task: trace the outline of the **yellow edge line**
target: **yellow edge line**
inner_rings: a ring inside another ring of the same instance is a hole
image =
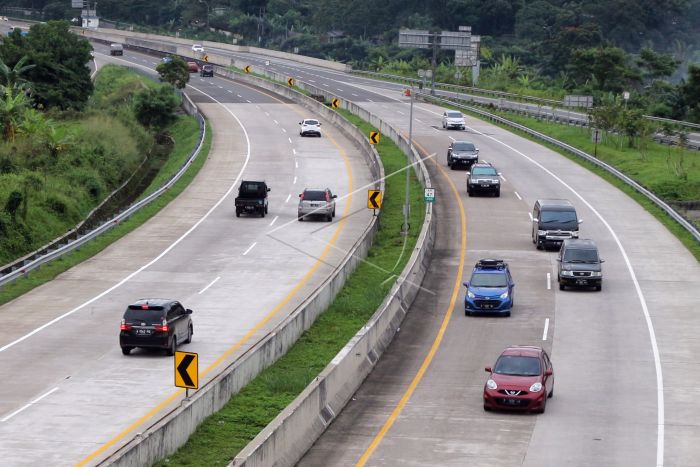
[[[428,353],[424,359],[419,369],[401,399],[369,446],[358,461],[355,467],[360,467],[364,466],[383,439],[402,411],[426,372],[434,357],[440,345],[452,315],[457,298],[459,293],[464,266],[466,246],[466,218],[462,201],[457,188],[444,169],[438,164],[436,159],[434,159],[435,164],[449,184],[458,203],[459,207],[461,226],[461,249],[459,266],[451,298],[440,328],[434,341]],[[414,141],[413,144],[420,148],[424,153],[428,153],[424,148]]]
[[[344,162],[348,176],[349,193],[347,197],[348,201],[345,207],[342,219],[338,222],[336,230],[320,256],[311,268],[284,299],[276,306],[253,328],[249,331],[237,342],[202,372],[202,378],[243,345],[285,306],[307,282],[324,261],[340,234],[344,226],[352,204],[353,176],[349,160],[345,151],[332,136],[326,136],[339,150]],[[114,445],[120,440],[170,404],[175,398],[184,393],[181,388],[164,400],[146,414],[137,420],[113,438],[94,451],[75,466],[77,467],[84,466]],[[291,107],[297,104],[289,104],[274,98],[284,105]],[[297,114],[301,115],[301,113],[293,109]]]

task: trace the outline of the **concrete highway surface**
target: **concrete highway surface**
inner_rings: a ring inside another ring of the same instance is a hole
[[[215,376],[295,308],[327,277],[368,226],[372,214],[365,206],[364,192],[352,193],[369,182],[370,173],[360,152],[331,125],[323,125],[323,138],[300,138],[298,122],[309,112],[268,92],[217,78],[193,76],[187,93],[198,103],[213,129],[213,142],[207,163],[188,188],[151,220],[89,260],[35,290],[0,308],[4,328],[0,336],[0,372],[5,376],[0,395],[0,465],[70,465],[83,461],[92,464],[148,427],[185,397],[173,387],[173,364],[163,352],[136,350],[124,357],[118,345],[119,323],[127,305],[140,298],[158,297],[175,298],[193,310],[194,340],[179,349],[200,353],[200,386]],[[333,222],[297,222],[296,204],[303,187],[327,187],[338,193],[337,216]],[[241,179],[265,179],[271,188],[268,216],[235,218],[233,199]],[[104,47],[96,46],[98,64],[105,61],[153,68],[158,58],[126,52],[124,57],[109,58]]]

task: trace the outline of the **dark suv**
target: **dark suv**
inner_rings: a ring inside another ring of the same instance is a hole
[[[127,307],[121,322],[119,339],[121,348],[124,355],[128,355],[135,347],[165,349],[168,355],[174,354],[178,344],[191,342],[193,333],[193,327],[191,318],[192,310],[184,308],[178,301],[163,299],[141,299]]]
[[[467,174],[467,190],[468,196],[473,196],[473,194],[478,192],[493,193],[496,197],[500,197],[500,173],[489,163],[475,163]]]
[[[205,64],[200,68],[200,76],[203,77],[213,77],[214,75],[214,69],[213,65]]]
[[[477,262],[473,269],[470,281],[463,284],[468,289],[465,298],[465,315],[471,315],[476,313],[495,314],[510,316],[514,301],[514,283],[507,263],[503,260],[483,259]]]
[[[602,268],[601,263],[605,262],[600,258],[596,244],[592,240],[576,239],[566,239],[563,242],[557,258],[558,264],[558,280],[560,290],[564,290],[566,286],[585,287],[593,287],[599,292],[602,288]]]
[[[479,149],[471,142],[467,141],[455,141],[449,144],[447,152],[447,164],[452,170],[456,169],[460,165],[468,167],[479,161],[478,160]]]

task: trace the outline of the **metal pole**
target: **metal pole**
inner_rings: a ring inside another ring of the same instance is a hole
[[[432,62],[431,90],[430,93],[431,95],[435,95],[435,82],[436,66],[437,44],[438,33],[433,33],[432,36],[433,47]]]
[[[403,235],[408,235],[410,206],[409,200],[410,194],[410,154],[406,170],[405,202],[404,211],[404,222],[402,232]],[[413,85],[411,88],[411,94],[409,120],[409,152],[412,153],[413,144],[412,143],[412,131],[413,113],[414,91]]]

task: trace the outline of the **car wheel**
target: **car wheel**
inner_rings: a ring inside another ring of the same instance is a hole
[[[559,290],[565,290],[565,286],[563,282],[560,281],[559,286]]]
[[[303,221],[303,217],[302,215],[298,215],[298,221],[301,222]]]
[[[500,189],[499,189],[495,191],[495,197],[500,197]]]
[[[596,291],[601,291],[602,289],[602,284],[598,285],[595,288]]]
[[[336,211],[334,207],[332,214],[333,217],[337,216],[336,215]]]
[[[236,210],[236,217],[240,217],[240,211]]]
[[[506,318],[507,317],[510,317],[511,316],[511,312],[509,311],[505,313]]]
[[[129,355],[133,347],[121,347],[121,350],[124,355]]]
[[[542,407],[538,410],[537,409],[537,413],[541,414],[545,413],[546,407],[547,399],[546,397],[543,401]]]
[[[263,219],[265,216],[265,210],[266,209],[262,208],[260,210],[260,215]]]
[[[550,398],[552,398],[554,394],[554,391],[553,386],[547,397]]]
[[[543,244],[540,240],[536,240],[536,247],[538,250],[542,250],[543,248]]]
[[[174,336],[173,336],[170,347],[166,350],[166,352],[168,356],[172,356],[175,354],[177,346],[177,338]]]
[[[490,406],[489,408],[485,403],[483,407],[484,411],[490,412],[491,410]]]
[[[333,216],[331,212],[330,214],[328,214],[326,219],[328,223],[329,222],[332,222]]]
[[[188,336],[185,342],[187,344],[191,343],[192,341],[193,331],[193,327],[191,323],[188,327]]]
[[[268,206],[265,206],[264,211],[265,214],[269,213],[268,212]]]

